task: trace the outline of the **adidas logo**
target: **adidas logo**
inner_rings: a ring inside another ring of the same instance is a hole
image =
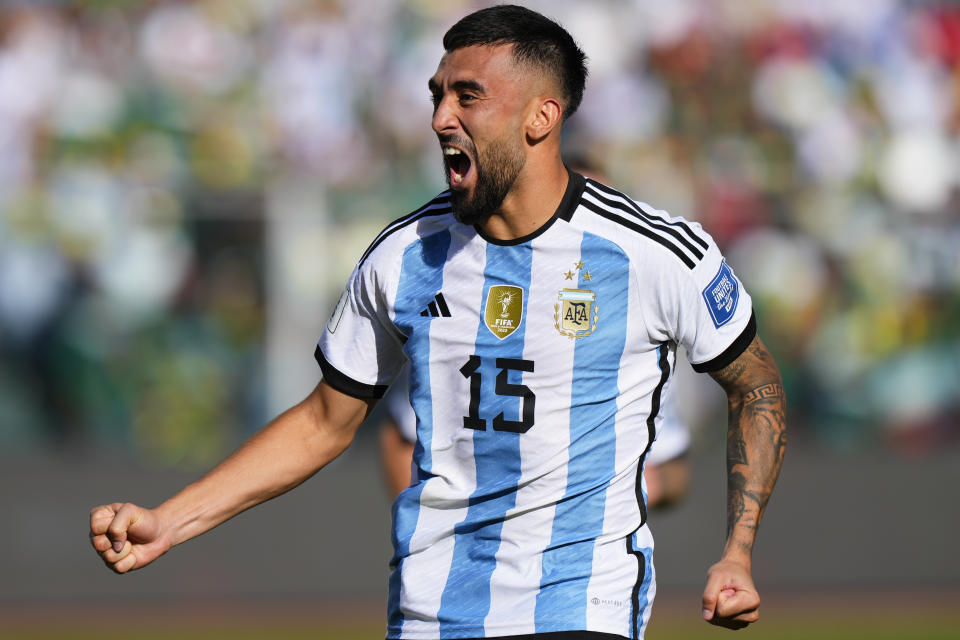
[[[434,299],[436,300],[430,302],[426,309],[420,312],[420,316],[427,317],[452,317],[452,316],[443,296],[442,292],[438,292]]]

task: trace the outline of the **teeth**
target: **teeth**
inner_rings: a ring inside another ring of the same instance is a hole
[[[457,173],[453,173],[453,181],[458,184],[463,181],[461,180],[463,179],[462,175]]]
[[[443,148],[443,154],[452,156],[453,155],[457,155],[461,154],[461,150],[449,147],[445,147],[447,148]]]

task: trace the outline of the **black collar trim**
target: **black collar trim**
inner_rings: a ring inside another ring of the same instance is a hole
[[[528,242],[538,237],[544,233],[559,219],[569,222],[579,204],[586,182],[583,176],[568,169],[568,183],[563,198],[551,218],[539,228],[531,233],[521,237],[509,240],[502,240],[490,237],[485,234],[478,224],[473,226],[480,236],[489,243],[504,246],[513,246]]]

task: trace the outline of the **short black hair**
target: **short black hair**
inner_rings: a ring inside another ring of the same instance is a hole
[[[565,103],[562,114],[564,120],[573,114],[581,103],[587,74],[586,57],[572,37],[561,25],[546,17],[529,9],[514,5],[497,5],[467,15],[450,28],[443,37],[443,46],[447,52],[474,45],[490,45],[513,44],[516,62],[523,64],[530,64],[554,75],[558,81]]]

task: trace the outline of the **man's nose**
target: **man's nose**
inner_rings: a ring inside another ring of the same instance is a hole
[[[452,106],[450,96],[444,96],[437,104],[434,111],[432,122],[432,128],[437,133],[451,132],[457,129],[459,124]]]

